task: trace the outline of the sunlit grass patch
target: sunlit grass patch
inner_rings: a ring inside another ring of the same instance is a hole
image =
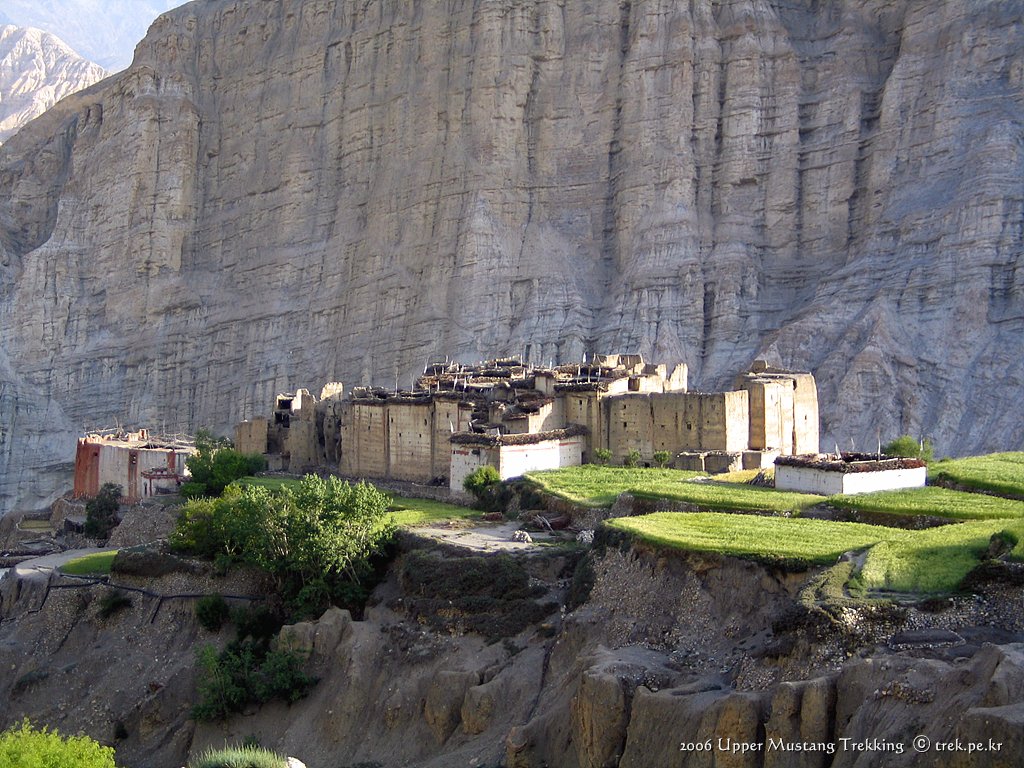
[[[1004,495],[1024,498],[1024,452],[1007,452],[957,459],[950,459],[932,463],[929,467],[929,481],[935,483],[952,483],[965,487]]]
[[[720,513],[685,513],[661,512],[637,517],[617,518],[607,523],[610,527],[635,534],[642,540],[683,550],[723,554],[762,561],[809,565],[834,563],[844,552],[865,548],[879,542],[881,528],[865,524]]]
[[[111,565],[118,550],[110,550],[87,555],[73,559],[60,566],[59,570],[69,575],[108,575],[111,569]]]
[[[909,530],[858,523],[706,513],[655,513],[650,515],[612,520],[607,523],[612,528],[629,532],[647,542],[682,550],[722,554],[771,563],[794,565],[819,565],[832,563],[844,552],[869,549],[860,578],[867,589],[906,592],[934,593],[954,591],[970,570],[978,564],[993,534],[1006,529],[1016,537],[1018,542],[1011,555],[1024,560],[1024,520],[994,520],[957,523],[924,530]]]
[[[396,523],[400,526],[412,526],[452,519],[479,517],[481,511],[470,508],[432,500],[394,496],[392,500],[392,513]]]
[[[838,507],[888,514],[905,515],[923,515],[965,520],[1011,519],[1024,518],[1024,502],[988,495],[955,491],[935,486],[927,486],[922,488],[906,489],[854,495],[840,495],[829,497],[827,502]]]

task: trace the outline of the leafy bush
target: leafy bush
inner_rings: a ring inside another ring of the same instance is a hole
[[[657,451],[653,454],[653,458],[658,467],[665,468],[671,459],[671,455],[669,451],[661,450],[662,451]]]
[[[199,650],[198,659],[201,670],[197,704],[191,709],[194,719],[206,721],[222,719],[233,713],[240,712],[250,703],[262,704],[274,699],[280,699],[292,703],[305,696],[316,680],[302,671],[303,659],[298,654],[283,650],[269,650],[269,643],[252,639],[234,641],[219,653],[210,644]]]
[[[277,491],[255,486],[229,486],[220,498],[191,500],[185,504],[171,539],[173,548],[200,556],[233,560],[257,566],[275,578],[280,595],[292,605],[303,589],[317,581],[325,583],[333,600],[344,593],[347,583],[359,584],[373,573],[372,559],[385,549],[395,530],[394,522],[388,513],[389,498],[366,483],[350,485],[333,478],[326,480],[309,474],[294,488],[286,486]],[[307,602],[315,597],[316,587],[303,592],[302,601]]]
[[[235,626],[237,639],[241,640],[246,638],[267,641],[278,632],[283,623],[283,618],[264,606],[260,605],[248,607],[239,606],[231,610],[231,621]]]
[[[49,731],[46,727],[36,730],[26,718],[20,725],[13,726],[0,734],[0,765],[21,768],[115,768],[113,748],[103,746],[85,735],[64,737],[55,731]]]
[[[884,455],[920,459],[928,464],[934,460],[934,448],[932,442],[926,438],[919,442],[910,435],[903,435],[884,445],[881,450]]]
[[[624,466],[634,468],[640,464],[641,458],[641,452],[633,448],[624,459]]]
[[[205,629],[212,632],[218,632],[229,617],[230,609],[225,599],[219,592],[199,598],[195,606],[195,611],[198,622]]]
[[[476,469],[463,480],[463,488],[477,498],[478,501],[483,501],[491,488],[502,480],[498,471],[495,467],[489,465],[485,465]]]
[[[181,486],[181,494],[188,498],[197,498],[201,496],[220,496],[229,484],[243,477],[262,471],[266,468],[266,462],[263,456],[258,454],[244,454],[230,447],[228,441],[215,439],[208,433],[201,431],[196,438],[197,453],[187,459],[186,464],[191,474],[191,480]]]
[[[595,463],[602,465],[607,465],[610,461],[612,457],[612,451],[606,448],[599,448],[594,450],[593,454],[594,454]]]
[[[118,523],[118,514],[122,492],[121,486],[113,483],[105,483],[96,495],[86,503],[86,513],[85,534],[91,538],[102,539],[108,538],[112,530]]]
[[[243,746],[241,747],[231,747],[217,750],[211,749],[189,762],[188,768],[287,768],[287,759],[281,755],[257,746]]]

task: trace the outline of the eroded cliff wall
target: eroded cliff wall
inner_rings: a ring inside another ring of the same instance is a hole
[[[943,453],[1022,446],[1024,422],[1014,409],[1024,374],[1024,233],[1024,25],[1019,2],[850,0],[826,3],[747,0],[352,2],[214,0],[189,4],[157,20],[128,71],[60,104],[5,144],[0,154],[0,504],[47,491],[37,470],[69,460],[72,436],[86,425],[137,422],[168,428],[225,427],[264,408],[276,391],[336,378],[352,383],[404,381],[433,355],[481,356],[529,351],[534,360],[572,360],[587,351],[639,351],[663,361],[685,360],[698,386],[719,387],[758,353],[817,374],[825,444],[865,445],[898,432],[932,435]]]

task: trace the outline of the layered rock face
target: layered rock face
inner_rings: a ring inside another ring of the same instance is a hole
[[[107,73],[101,67],[80,57],[57,37],[37,29],[2,25],[0,29],[0,145],[22,126],[48,109],[65,96],[89,86],[105,77]]]
[[[747,0],[449,3],[443,8],[413,3],[299,2],[247,3],[218,0],[181,7],[155,22],[129,70],[52,111],[0,149],[0,400],[0,495],[14,504],[12,477],[71,457],[69,437],[87,424],[139,423],[168,428],[225,427],[264,408],[275,392],[337,378],[351,384],[404,381],[432,357],[528,353],[536,361],[570,361],[592,351],[634,352],[690,365],[691,381],[705,389],[723,386],[756,355],[815,373],[819,383],[824,446],[863,447],[900,432],[932,436],[941,453],[1021,447],[1024,421],[1013,409],[1024,377],[1024,233],[1024,26],[1018,2],[854,0],[824,3]]]

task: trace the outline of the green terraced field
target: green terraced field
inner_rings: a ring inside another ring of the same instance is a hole
[[[934,463],[929,466],[929,482],[949,482],[965,487],[1013,497],[1024,498],[1024,452],[1008,452],[958,459],[950,459]]]
[[[112,563],[117,553],[117,549],[88,555],[71,560],[59,567],[60,571],[73,575],[106,575],[110,573]]]
[[[723,554],[771,563],[787,562],[816,565],[833,563],[843,552],[868,549],[861,580],[868,589],[908,592],[937,593],[955,590],[965,575],[977,564],[993,533],[1008,529],[1024,543],[1024,520],[973,521],[917,531],[863,524],[819,520],[778,518],[720,513],[655,513],[645,516],[616,519],[605,523],[612,528],[628,532],[645,541],[682,550]],[[1019,542],[1013,551],[1014,558],[1024,559],[1024,549]]]
[[[828,503],[843,508],[898,515],[923,515],[961,520],[1024,519],[1024,502],[988,495],[955,491],[934,486],[920,488],[852,495],[828,497]]]
[[[596,507],[610,506],[621,493],[628,492],[643,498],[662,498],[716,509],[761,510],[784,512],[798,510],[823,501],[821,496],[780,491],[737,483],[709,482],[692,482],[693,478],[703,476],[703,473],[666,469],[612,467],[593,465],[583,465],[555,470],[527,473],[526,477],[547,492],[583,506]]]

